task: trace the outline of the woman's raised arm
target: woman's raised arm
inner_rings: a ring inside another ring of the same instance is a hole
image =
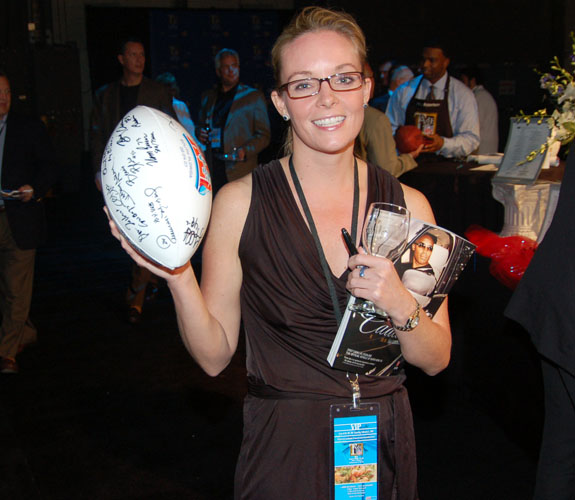
[[[190,264],[171,272],[157,266],[143,258],[123,239],[112,221],[110,223],[113,233],[121,242],[123,247],[138,265],[145,267],[166,280],[173,297],[181,337],[190,354],[209,375],[214,376],[220,373],[229,363],[237,347],[240,324],[240,291],[242,280],[242,272],[238,253],[239,243],[249,207],[251,195],[251,176],[247,176],[237,181],[227,184],[220,190],[214,201],[210,222],[204,244],[202,259],[201,288]]]

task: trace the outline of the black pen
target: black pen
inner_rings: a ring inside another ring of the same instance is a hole
[[[351,256],[358,254],[358,251],[350,236],[348,232],[345,228],[342,228],[341,231],[347,248],[350,255]]]

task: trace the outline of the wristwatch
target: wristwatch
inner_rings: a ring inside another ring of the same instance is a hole
[[[393,323],[390,318],[391,323],[394,329],[405,332],[410,331],[417,327],[419,323],[420,317],[420,313],[421,307],[418,302],[415,310],[409,317],[405,325],[403,326],[398,326]]]

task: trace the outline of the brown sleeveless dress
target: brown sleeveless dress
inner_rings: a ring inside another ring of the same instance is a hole
[[[235,478],[235,498],[254,500],[329,500],[333,470],[331,466],[330,404],[351,403],[351,388],[344,371],[332,369],[326,359],[338,327],[328,287],[313,238],[297,206],[280,162],[274,161],[253,170],[251,204],[239,246],[243,275],[241,294],[242,318],[246,334],[249,392],[244,403],[244,435]],[[417,498],[415,448],[411,412],[402,374],[387,378],[360,377],[362,400],[379,401],[380,407],[379,500],[412,500]],[[384,201],[405,205],[400,183],[385,171],[369,165],[367,202]],[[345,311],[347,270],[341,277],[333,276],[341,310]]]

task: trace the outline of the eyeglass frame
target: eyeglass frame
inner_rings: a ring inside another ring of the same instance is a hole
[[[347,92],[357,90],[363,87],[365,79],[366,78],[363,72],[359,71],[353,71],[351,72],[346,72],[338,73],[322,78],[312,78],[314,77],[300,79],[291,81],[281,85],[276,90],[280,92],[285,90],[289,98],[294,100],[303,99],[317,95],[321,90],[321,86],[323,82],[327,82],[331,90],[335,92]],[[298,97],[292,97],[287,87],[291,84],[306,81],[319,81],[319,86],[317,91],[309,95]],[[338,90],[333,88],[331,84],[331,79],[335,77],[349,74],[354,74],[360,76],[360,85],[352,89]]]
[[[427,245],[424,243],[420,241],[420,242],[413,243],[420,248],[425,249],[431,252],[432,250],[433,252],[434,245]]]

